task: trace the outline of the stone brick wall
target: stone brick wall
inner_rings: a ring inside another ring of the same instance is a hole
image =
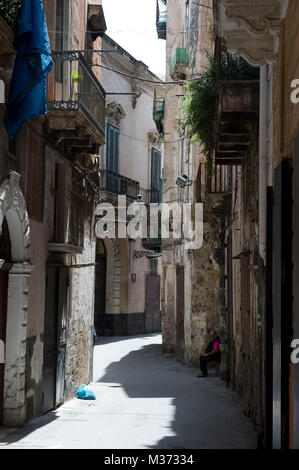
[[[70,279],[69,306],[67,330],[67,346],[66,357],[65,380],[66,388],[65,395],[66,399],[73,397],[76,390],[80,385],[88,383],[92,380],[93,333],[94,313],[94,296],[95,268],[93,264],[95,260],[95,240],[94,236],[90,236],[90,227],[85,223],[84,251],[82,255],[76,255],[72,262],[75,267],[70,267]],[[86,265],[91,264],[91,266]]]

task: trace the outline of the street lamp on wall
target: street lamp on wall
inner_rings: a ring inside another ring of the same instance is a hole
[[[183,189],[183,188],[187,186],[191,186],[193,184],[193,180],[189,179],[187,175],[183,174],[184,175],[179,176],[176,181],[176,185]]]

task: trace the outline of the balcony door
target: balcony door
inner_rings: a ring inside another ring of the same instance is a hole
[[[151,153],[151,195],[150,202],[152,203],[156,203],[160,202],[161,177],[161,152],[154,148],[152,148]]]
[[[70,49],[69,44],[69,22],[70,15],[69,4],[69,0],[56,0],[55,27],[55,51],[62,51]],[[55,64],[55,100],[60,101],[70,99],[69,92],[69,70],[70,64],[69,62],[57,61]]]
[[[119,180],[116,174],[120,173],[119,172],[119,130],[115,127],[108,123],[107,128],[107,133],[106,156],[106,161],[107,179],[106,181],[107,189],[115,193],[119,193]]]

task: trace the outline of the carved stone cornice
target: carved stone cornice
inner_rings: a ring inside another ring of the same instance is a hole
[[[132,105],[133,109],[135,109],[137,105],[137,101],[141,96],[143,92],[143,90],[139,84],[134,80],[132,82],[132,91],[134,94],[132,98]]]
[[[259,39],[253,39],[246,31],[242,30],[237,31],[235,30],[225,34],[227,49],[238,56],[244,58],[247,62],[253,66],[258,67],[266,63],[272,63],[276,61],[277,57],[275,50],[275,40],[273,35],[264,36]]]
[[[148,136],[150,143],[160,146],[162,142],[161,136],[157,130],[153,130],[148,133]]]
[[[280,31],[280,21],[282,4],[280,0],[246,0],[222,0],[221,26],[224,37],[226,38],[228,50],[238,56],[242,57],[253,66],[260,66],[266,63],[272,63],[276,61],[277,55],[277,41]]]
[[[281,4],[280,0],[249,0],[245,2],[244,1],[230,0],[224,0],[225,12],[227,19],[235,22],[239,26],[243,27],[250,34],[254,37],[260,37],[268,35],[272,30],[276,31],[280,24],[280,16]]]
[[[30,247],[30,227],[29,218],[24,197],[19,184],[20,182],[20,175],[10,169],[9,176],[0,186],[0,236],[2,232],[2,224],[5,216],[7,220],[9,228],[11,242],[12,258],[13,262],[22,262],[30,259],[30,255],[29,251]]]
[[[118,126],[120,123],[120,121],[126,117],[126,113],[120,103],[112,102],[107,104],[106,115],[110,121]]]

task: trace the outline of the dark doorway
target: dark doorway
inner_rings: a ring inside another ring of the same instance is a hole
[[[289,397],[290,363],[292,332],[292,221],[292,172],[288,160],[284,159],[274,172],[273,219],[273,449],[289,449],[289,434],[290,418],[289,410],[290,402]]]
[[[184,328],[184,266],[177,266],[176,271],[176,352],[178,360],[184,360],[185,339]]]
[[[253,392],[252,388],[253,384],[252,373],[252,364],[250,350],[251,327],[250,308],[250,270],[249,272],[250,258],[249,254],[245,250],[241,255],[241,336],[242,342],[241,346],[242,350],[242,373],[243,377],[242,379],[246,385],[243,388],[243,393],[244,405],[246,405],[246,414],[250,415],[252,404]]]
[[[95,292],[95,300],[94,323],[97,336],[101,336],[104,335],[105,329],[104,321],[105,319],[106,292],[106,265],[107,257],[105,247],[103,242],[101,239],[97,239],[96,254]]]
[[[161,331],[160,306],[160,276],[157,274],[146,274],[146,294],[145,317],[145,333],[152,333]]]
[[[7,305],[8,283],[8,278],[11,256],[11,246],[9,232],[7,222],[5,217],[2,226],[2,233],[0,237],[0,307],[0,338],[1,344],[0,346],[4,348],[4,354],[5,352],[6,335],[7,317]],[[4,386],[5,364],[0,361],[0,425],[4,424],[3,423],[3,416],[4,394]]]
[[[68,269],[64,267],[52,265],[47,265],[46,296],[45,317],[44,340],[44,354],[43,377],[43,411],[47,412],[62,403],[64,395],[64,387],[65,367],[66,345],[67,318],[68,300]]]

